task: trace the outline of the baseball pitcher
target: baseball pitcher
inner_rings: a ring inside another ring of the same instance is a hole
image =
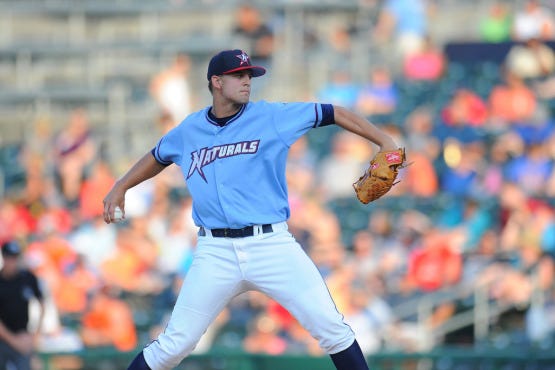
[[[250,100],[252,78],[264,75],[266,71],[263,67],[252,65],[249,57],[243,50],[225,50],[214,56],[209,63],[207,74],[208,86],[213,98],[212,105],[189,115],[177,126],[161,137],[155,147],[147,153],[118,180],[104,199],[104,218],[106,223],[115,222],[114,210],[119,206],[125,214],[125,195],[127,190],[156,175],[172,163],[180,166],[193,202],[193,219],[199,230],[195,255],[165,331],[139,353],[128,367],[132,370],[161,370],[174,368],[191,352],[209,325],[232,298],[248,290],[260,291],[280,303],[318,340],[321,347],[329,355],[338,370],[366,370],[368,366],[352,331],[338,311],[318,270],[288,230],[287,221],[290,215],[285,169],[289,147],[308,130],[334,124],[363,137],[380,147],[381,152],[396,151],[380,164],[378,180],[388,171],[383,166],[396,169],[404,160],[404,151],[400,151],[391,137],[360,116],[339,106],[308,102],[281,103]],[[358,184],[354,191],[365,191],[364,201],[376,191],[368,191],[373,187]]]

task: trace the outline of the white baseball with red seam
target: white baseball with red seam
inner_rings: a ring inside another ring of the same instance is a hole
[[[114,210],[114,218],[111,220],[114,222],[119,222],[123,220],[124,218],[123,212],[121,208],[118,206],[116,206]]]

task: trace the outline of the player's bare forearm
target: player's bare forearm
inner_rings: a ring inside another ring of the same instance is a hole
[[[361,116],[347,109],[340,106],[334,106],[334,113],[335,123],[345,129],[367,139],[380,147],[380,150],[384,151],[397,149],[397,145],[389,135]]]
[[[129,169],[127,173],[116,182],[104,199],[104,218],[105,222],[110,223],[114,218],[114,209],[119,206],[123,211],[125,208],[125,194],[127,190],[155,176],[162,171],[165,167],[156,161],[151,153],[147,153]]]

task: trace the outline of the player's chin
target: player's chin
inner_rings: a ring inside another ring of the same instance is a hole
[[[240,92],[237,97],[238,102],[243,103],[243,104],[248,102],[250,98],[250,91],[243,91],[245,92]]]

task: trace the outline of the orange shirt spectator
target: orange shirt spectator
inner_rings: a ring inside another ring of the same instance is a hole
[[[136,348],[138,340],[136,328],[133,321],[132,311],[126,302],[111,296],[109,292],[109,288],[103,287],[92,300],[90,308],[82,317],[82,329],[81,333],[84,344],[88,347],[109,346],[113,345],[118,351],[130,351]]]
[[[101,266],[103,278],[107,281],[116,286],[128,291],[133,291],[139,288],[139,278],[145,269],[144,265],[138,256],[131,250],[118,246],[118,250],[111,256],[106,259]]]
[[[401,182],[398,184],[403,187],[407,193],[413,196],[420,197],[430,197],[436,195],[438,192],[438,177],[432,162],[424,153],[418,152],[411,152],[411,165],[407,167],[401,177]]]
[[[493,88],[489,98],[490,111],[492,120],[496,120],[511,124],[510,123],[526,121],[533,116],[536,109],[537,101],[533,91],[527,86],[522,79],[507,71],[505,78],[507,83],[498,85]]]
[[[80,213],[83,220],[89,220],[95,217],[101,216],[103,212],[103,198],[108,192],[115,181],[114,177],[107,163],[103,162],[96,162],[93,168],[91,176],[83,182],[80,193]]]
[[[70,271],[62,276],[60,282],[60,289],[56,289],[54,293],[57,306],[60,312],[65,313],[79,313],[84,312],[87,306],[89,293],[99,287],[100,281],[97,275],[84,264],[83,258],[79,256],[75,264]]]
[[[162,282],[160,276],[156,273],[157,249],[155,244],[139,231],[144,226],[130,226],[132,227],[120,230],[117,239],[116,249],[113,254],[107,257],[100,266],[102,278],[110,284],[130,292],[143,293],[149,293],[158,292],[162,287]],[[143,225],[144,219],[138,217],[131,219],[131,225]]]

